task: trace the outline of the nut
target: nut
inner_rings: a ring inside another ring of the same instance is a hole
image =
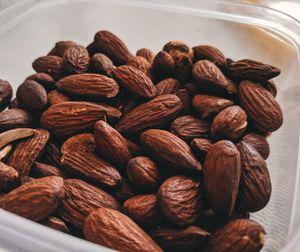
[[[157,84],[156,85],[157,95],[160,96],[158,95],[172,94],[176,94],[180,87],[180,82],[177,80],[172,78],[168,78],[161,81]]]
[[[65,51],[71,47],[78,45],[75,42],[71,41],[60,41],[56,43],[55,42],[55,46],[48,54],[48,55],[52,55],[62,57]]]
[[[70,47],[63,53],[62,59],[63,57],[63,66],[66,71],[72,74],[77,74],[82,73],[87,71],[89,65],[90,57],[88,52],[85,47],[79,45],[75,45]]]
[[[152,63],[155,56],[155,55],[150,49],[146,48],[142,48],[140,49],[136,52],[136,56],[139,56],[144,58],[150,63]]]
[[[64,76],[63,69],[63,60],[61,57],[55,56],[44,56],[37,58],[32,64],[33,69],[38,73],[46,73],[48,74],[56,80],[58,80]]]
[[[107,76],[111,76],[111,73],[113,69],[113,64],[111,60],[105,55],[100,53],[95,53],[90,60],[90,67],[93,73],[102,74]]]
[[[218,49],[215,47],[208,45],[201,45],[193,47],[194,57],[194,61],[196,62],[200,60],[208,60],[213,63],[221,69],[224,69],[226,65],[226,58],[222,52]]]
[[[69,138],[64,142],[61,148],[61,153],[64,154],[75,152],[77,151],[90,153],[94,153],[96,149],[96,145],[94,137],[94,135],[90,133],[83,133],[76,135]]]
[[[268,157],[270,153],[270,148],[268,143],[265,137],[261,135],[253,133],[248,133],[242,138],[243,142],[249,144],[256,149],[257,152],[266,160]]]
[[[166,52],[162,51],[161,51],[154,57],[152,65],[152,73],[156,80],[161,80],[173,76],[175,72],[175,62],[172,56]]]
[[[12,167],[5,164],[1,162],[0,163],[0,190],[2,190],[12,183],[17,180],[18,176],[18,172]]]
[[[50,92],[49,92],[47,96],[48,104],[51,106],[55,104],[62,103],[60,102],[65,102],[70,100],[70,98],[59,91],[58,90],[54,90]]]
[[[127,65],[134,67],[139,70],[141,71],[149,77],[151,78],[151,73],[150,71],[151,65],[145,58],[137,56],[132,56],[134,57],[129,58],[126,64]]]
[[[13,94],[12,88],[9,82],[8,82],[4,80],[0,79],[0,111],[4,110],[10,103],[10,102],[12,98],[12,92]]]
[[[27,80],[32,80],[38,83],[43,86],[46,90],[46,91],[50,91],[54,89],[55,87],[55,82],[56,82],[49,74],[43,73],[36,73],[27,77],[24,82],[29,81]]]

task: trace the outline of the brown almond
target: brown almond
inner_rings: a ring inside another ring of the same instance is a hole
[[[186,89],[191,97],[193,97],[197,95],[199,93],[201,93],[201,90],[198,85],[192,82],[184,84],[184,89]]]
[[[0,199],[0,207],[3,209],[21,216],[31,220],[38,221],[43,219],[47,217],[53,213],[56,209],[60,203],[64,196],[63,179],[60,177],[52,176],[39,179],[36,179],[23,185],[12,191]]]
[[[29,173],[34,163],[42,154],[50,137],[50,135],[48,131],[43,129],[36,129],[34,136],[24,141],[18,143],[10,156],[7,164],[15,168],[18,172],[20,177],[24,176],[28,176]]]
[[[117,169],[109,163],[92,153],[77,151],[74,152],[63,154],[61,161],[61,165],[67,170],[72,173],[82,176],[86,179],[100,185],[102,185],[108,188],[119,186],[121,182],[121,176]]]
[[[114,97],[118,94],[119,90],[119,85],[112,79],[104,75],[96,74],[85,73],[81,74],[71,75],[59,80],[56,84],[56,87],[61,91],[70,95],[74,95],[83,98],[92,98],[96,99],[101,98],[109,98]]]
[[[128,148],[129,151],[131,155],[131,157],[141,156],[143,154],[143,150],[142,149],[138,144],[127,138],[125,138]]]
[[[58,218],[53,216],[49,216],[46,220],[42,221],[42,224],[48,227],[56,230],[59,231],[69,234],[70,233],[69,229],[64,221]]]
[[[49,141],[46,146],[43,156],[48,163],[55,166],[59,166],[62,154],[61,154],[60,150],[56,144],[50,141]]]
[[[189,146],[185,142],[175,135],[167,131],[163,130],[154,129],[150,129],[143,132],[140,136],[142,145],[143,145],[146,151],[153,159],[158,161],[170,168],[181,171],[186,173],[193,172],[199,172],[202,168],[200,162],[196,159]]]
[[[18,87],[16,94],[16,97],[18,101],[21,106],[30,110],[37,111],[41,111],[45,109],[47,105],[48,102],[47,97],[47,93],[43,86],[36,82],[32,80],[27,80],[29,81],[26,81]]]
[[[96,147],[97,152],[102,156],[107,159],[116,164],[122,166],[126,165],[131,157],[125,138],[115,129],[105,122],[100,120],[100,121],[96,122],[94,128],[94,132]]]
[[[52,90],[54,91],[50,91],[47,96],[48,104],[48,105],[53,106],[51,105],[57,104],[63,102],[70,101],[70,98],[64,94],[57,90]]]
[[[206,157],[207,153],[209,150],[212,144],[211,140],[199,138],[194,138],[191,142],[191,147],[194,152],[197,156],[201,162],[205,162],[204,161]]]
[[[63,178],[67,178],[69,176],[64,171],[56,167],[51,165],[38,162],[35,162],[34,164],[34,168],[36,176],[39,177],[54,176],[58,176]]]
[[[69,138],[64,142],[61,148],[61,153],[64,154],[75,152],[77,151],[90,153],[94,153],[96,149],[96,145],[94,135],[90,133],[82,133],[77,135],[76,135]]]
[[[6,131],[0,134],[0,149],[5,146],[13,142],[21,139],[26,138],[33,136],[36,132],[34,129],[26,128],[20,128],[18,129],[14,129]]]
[[[150,49],[146,48],[142,48],[140,49],[136,52],[136,56],[139,56],[144,58],[150,63],[152,63],[155,56],[155,55]]]
[[[241,252],[239,251],[248,252],[257,252],[261,250],[264,245],[265,241],[265,232],[261,225],[256,222],[252,220],[244,219],[238,219],[229,222],[212,235],[210,239],[207,247],[207,251],[214,252]]]
[[[201,45],[193,47],[194,55],[194,61],[196,62],[200,60],[209,60],[220,68],[222,69],[225,68],[226,64],[226,58],[222,52],[218,49],[215,47],[208,45]]]
[[[180,113],[182,115],[187,115],[191,113],[192,98],[188,91],[189,90],[184,89],[180,89],[180,90],[176,92],[176,96],[179,97],[182,103],[182,109]]]
[[[5,188],[12,183],[17,180],[18,176],[18,172],[12,167],[5,164],[1,162],[0,163],[0,189],[1,191],[4,187]]]
[[[125,64],[128,59],[133,56],[129,51],[127,47],[121,39],[119,38],[114,34],[108,31],[100,31],[95,34],[94,41],[95,46],[98,52],[104,53],[106,55],[117,65],[120,65]]]
[[[155,190],[158,186],[161,180],[161,175],[158,168],[157,164],[150,159],[150,158],[142,156],[137,156],[139,157],[131,158],[129,162],[127,168],[127,174],[129,179],[132,183],[134,185],[140,190],[149,191],[155,191]]]
[[[231,63],[227,66],[227,72],[229,76],[235,79],[240,80],[262,81],[271,79],[279,75],[281,71],[277,68],[273,66],[256,61],[248,59],[242,59],[244,60],[235,61]]]
[[[157,84],[156,85],[157,95],[172,94],[176,94],[180,87],[180,82],[177,80],[172,78],[168,78],[161,81]]]
[[[29,81],[27,80],[32,80],[38,83],[44,87],[47,91],[51,91],[51,90],[55,89],[55,82],[56,82],[49,74],[43,73],[36,73],[27,77],[24,82]]]
[[[107,109],[103,106],[98,104],[87,102],[73,102],[69,101],[56,104],[48,108],[41,116],[41,120],[40,122],[42,127],[51,131],[52,133],[63,136],[70,135],[86,130],[91,129],[96,121],[103,118],[107,113]]]
[[[191,115],[186,115],[188,116],[182,116],[175,119],[171,124],[170,128],[172,133],[176,135],[182,139],[186,141],[190,141],[195,138],[208,138],[209,134],[209,129],[210,125],[208,121],[201,120]]]
[[[11,152],[13,148],[13,145],[11,144],[7,144],[6,146],[0,149],[0,161],[3,160],[4,160],[8,157]]]
[[[87,218],[83,229],[85,238],[90,241],[98,244],[104,246],[117,250],[127,252],[160,252],[162,251],[158,245],[133,221],[125,215],[115,210],[110,209],[106,208],[99,208],[99,209],[92,211]]]
[[[228,219],[232,215],[233,209],[235,205],[239,186],[241,171],[240,153],[236,147],[232,142],[226,140],[222,140],[212,145],[211,146],[207,154],[203,168],[204,179],[204,183],[207,197],[212,208],[215,214],[220,218],[224,219]]]
[[[118,83],[126,88],[129,92],[138,97],[147,98],[152,98],[157,95],[156,94],[156,89],[150,78],[145,74],[141,71],[132,66],[126,65],[122,65],[124,66],[117,67],[112,73],[113,77]]]
[[[48,55],[52,55],[62,57],[65,51],[71,47],[78,45],[75,42],[71,41],[60,41],[56,43],[55,42],[55,46],[48,54]]]
[[[162,220],[162,216],[159,209],[157,201],[157,198],[155,194],[149,194],[147,195],[138,195],[130,198],[125,201],[123,205],[124,212],[133,220],[140,225],[146,227],[152,227],[158,225]]]
[[[200,212],[200,208],[202,204],[202,195],[200,189],[200,182],[194,179],[188,177],[182,176],[173,176],[164,181],[165,182],[161,185],[157,194],[157,197],[160,208],[166,218],[173,223],[177,225],[187,225],[193,223],[199,216]]]
[[[151,231],[150,236],[166,251],[180,252],[185,251],[196,251],[204,245],[210,236],[208,232],[196,226],[189,226],[187,227],[163,227],[155,229]]]
[[[280,128],[283,122],[283,118],[282,111],[279,104],[277,103],[272,94],[262,87],[261,86],[249,81],[242,81],[239,86],[239,97],[242,108],[243,107],[254,126],[260,131],[264,133],[272,132]]]
[[[27,176],[22,176],[24,177],[19,178],[19,181],[20,185],[23,185],[30,182],[35,180],[35,178]]]
[[[12,87],[9,82],[4,80],[0,79],[0,111],[2,111],[9,105],[12,98],[12,96],[13,92]]]
[[[126,177],[123,177],[121,182],[120,186],[112,191],[112,195],[121,203],[125,201],[131,197],[134,197],[132,196],[137,195],[137,193],[135,189],[130,182]]]
[[[243,141],[241,141],[237,146],[241,156],[241,174],[240,187],[239,191],[237,204],[239,209],[243,211],[252,212],[258,211],[264,208],[268,203],[270,199],[272,190],[271,185],[271,181],[269,173],[267,167],[266,163],[262,157],[252,146],[248,144]]]
[[[111,76],[111,73],[113,69],[113,62],[105,55],[101,53],[97,53],[93,55],[90,61],[90,67],[93,73],[102,74],[107,76]]]
[[[126,64],[127,65],[134,67],[139,70],[141,71],[149,77],[151,78],[151,74],[150,71],[151,65],[145,58],[137,56],[132,56],[134,57],[129,58]]]
[[[180,100],[177,96],[168,94],[169,95],[162,95],[155,98],[149,101],[138,106],[128,113],[122,117],[120,121],[117,123],[116,128],[119,131],[128,133],[133,132],[137,132],[149,128],[162,126],[166,124],[176,116],[180,112],[182,104]]]
[[[161,51],[154,57],[152,65],[152,74],[154,75],[155,79],[160,80],[170,77],[174,76],[175,70],[175,62],[172,56],[166,52],[165,51]]]
[[[43,56],[38,58],[32,63],[32,65],[33,69],[38,73],[46,73],[48,74],[56,80],[57,80],[63,77],[64,76],[63,69],[63,60],[61,57],[55,56]]]
[[[7,130],[19,128],[25,128],[34,127],[36,124],[35,120],[30,113],[22,109],[17,108],[13,108],[4,111],[0,113],[0,132],[3,132]]]
[[[101,189],[85,182],[79,179],[68,179],[64,181],[65,198],[62,201],[62,202],[58,210],[58,212],[61,218],[77,227],[83,227],[85,219],[91,211],[100,207],[105,207],[117,210],[120,210],[120,207],[117,201],[110,195]]]
[[[85,47],[79,45],[75,45],[70,47],[63,53],[62,59],[63,57],[63,66],[65,71],[72,74],[77,74],[82,73],[87,71],[89,65],[90,57],[88,52]]]
[[[216,141],[218,140],[225,139],[232,141],[236,141],[237,140],[242,136],[245,131],[247,127],[247,116],[245,112],[240,106],[235,105],[226,108],[216,115],[212,122],[210,131],[212,139]]]
[[[249,144],[256,149],[257,152],[266,160],[268,157],[270,153],[270,148],[268,143],[265,137],[261,135],[253,133],[248,133],[242,138],[243,142]]]

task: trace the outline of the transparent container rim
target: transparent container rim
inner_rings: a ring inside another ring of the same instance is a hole
[[[204,17],[253,25],[266,29],[279,36],[293,46],[297,50],[298,64],[299,69],[300,57],[300,21],[287,14],[269,7],[245,3],[233,2],[229,0],[217,0],[213,1],[209,0],[191,0],[187,1],[175,0],[154,0],[150,1],[144,0],[109,0],[88,0],[88,2],[100,2],[109,5],[122,5],[171,12],[182,13],[190,15]],[[6,234],[1,238],[13,244],[14,240],[12,234],[16,234],[25,241],[29,241],[41,249],[45,247],[55,249],[55,251],[66,251],[71,248],[65,248],[65,242],[69,241],[77,252],[76,245],[83,240],[46,228],[0,209],[0,232]],[[24,0],[0,12],[0,35],[11,29],[18,24],[18,20],[29,14],[33,7],[37,7],[41,3],[40,7],[44,9],[45,5],[52,5],[69,2],[77,2],[81,0]],[[300,190],[300,164],[299,159],[300,153],[299,149],[295,182],[294,200],[287,243],[280,251],[285,252],[295,251],[300,245],[300,230],[294,220],[297,215],[300,215],[300,200],[296,193]],[[82,246],[77,246],[83,251],[99,251],[99,247],[84,240],[86,248],[82,250]],[[102,247],[104,252],[112,250]],[[53,233],[57,238],[53,240]],[[24,224],[21,229],[18,225]],[[35,228],[31,228],[33,224]]]

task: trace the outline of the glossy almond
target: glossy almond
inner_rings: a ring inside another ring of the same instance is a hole
[[[243,141],[241,141],[237,146],[240,152],[241,158],[241,176],[240,187],[238,197],[238,208],[243,211],[252,212],[258,211],[265,207],[268,203],[270,199],[272,190],[271,185],[271,181],[269,173],[267,167],[266,163],[262,157],[252,146],[248,144]]]
[[[90,241],[98,244],[104,246],[111,248],[115,250],[127,252],[138,252],[142,251],[147,252],[160,252],[162,251],[158,245],[133,221],[125,215],[115,210],[110,209],[106,208],[99,208],[99,209],[92,211],[87,218],[83,229],[85,238]]]
[[[49,92],[47,96],[48,104],[50,106],[63,102],[70,101],[70,98],[64,94],[57,90],[52,90],[54,91]]]
[[[194,61],[196,62],[200,60],[208,60],[215,64],[216,65],[221,68],[224,68],[226,65],[226,58],[222,52],[218,49],[215,47],[208,45],[201,45],[193,47],[194,55]]]
[[[283,118],[282,111],[279,104],[277,103],[272,94],[262,87],[261,86],[249,81],[242,81],[239,86],[239,97],[242,108],[243,107],[251,121],[258,130],[265,133],[268,132],[272,132],[280,128],[283,122]]]
[[[239,219],[228,222],[225,226],[221,228],[215,233],[210,237],[209,243],[207,247],[207,251],[214,252],[259,252],[262,248],[264,246],[266,233],[260,224],[252,220],[244,219]]]
[[[213,210],[218,217],[224,219],[228,219],[231,215],[236,202],[240,180],[241,170],[240,154],[238,150],[235,145],[231,142],[226,140],[222,140],[212,145],[211,146],[207,154],[203,168],[204,179],[204,183],[206,195]]]
[[[180,82],[176,79],[170,78],[168,78],[161,81],[157,84],[156,85],[157,95],[172,94],[176,94],[180,87]]]
[[[95,98],[93,99],[108,98],[115,97],[119,91],[119,85],[112,79],[104,75],[96,74],[84,73],[86,74],[81,74],[71,75],[64,78],[60,80],[56,83],[56,87],[61,91],[70,95],[75,95],[84,98]]]
[[[129,58],[126,64],[127,65],[134,67],[139,70],[141,71],[149,77],[151,78],[151,72],[150,74],[151,65],[148,60],[143,57],[138,56],[134,56],[130,58]]]
[[[90,57],[88,52],[85,47],[79,45],[75,45],[70,47],[64,52],[62,57],[63,59],[63,66],[65,71],[69,73],[79,74],[87,71],[89,65]]]
[[[17,180],[18,176],[18,172],[12,167],[5,164],[1,162],[0,163],[0,190],[7,187],[8,185]]]
[[[140,49],[136,52],[136,56],[139,56],[144,58],[150,63],[152,63],[155,56],[155,55],[150,49],[146,48],[142,48]]]
[[[97,53],[93,55],[90,61],[90,67],[92,71],[92,72],[105,75],[107,76],[111,76],[111,73],[113,69],[113,63],[105,54],[99,53]]]
[[[149,101],[138,106],[121,118],[121,120],[116,124],[116,129],[121,132],[137,132],[148,128],[162,126],[169,122],[171,120],[180,112],[182,103],[178,97],[174,95],[163,95],[155,98]]]
[[[78,45],[75,42],[71,41],[58,41],[55,45],[53,49],[48,53],[48,55],[52,55],[62,57],[65,51],[71,47]]]
[[[56,210],[64,196],[63,179],[55,176],[36,179],[25,184],[10,192],[0,199],[0,207],[3,209],[21,216],[32,220],[37,221],[41,220],[45,218],[51,214]]]
[[[212,144],[211,140],[207,139],[199,138],[194,138],[191,142],[191,147],[193,151],[197,156],[201,162],[205,162],[204,161],[206,157],[207,153],[209,150]]]
[[[66,221],[72,224],[77,227],[83,227],[85,219],[91,211],[100,207],[105,207],[117,210],[120,210],[120,207],[117,201],[110,195],[101,189],[85,182],[79,179],[68,179],[64,181],[65,197],[62,202],[58,210],[59,215]]]
[[[0,134],[0,148],[2,148],[15,141],[19,140],[33,136],[36,132],[34,129],[26,128],[17,128],[19,129],[14,129],[6,131]]]
[[[75,135],[69,138],[62,144],[61,149],[61,153],[64,154],[70,153],[78,151],[90,153],[94,153],[96,149],[95,139],[93,134],[89,133],[80,133],[82,134]]]
[[[249,144],[256,149],[257,152],[265,159],[267,159],[270,153],[270,148],[268,143],[265,137],[262,135],[257,134],[253,133],[248,133],[242,138],[243,142]]]
[[[183,176],[174,176],[169,178],[161,185],[157,194],[158,202],[161,210],[166,218],[173,223],[177,225],[187,225],[193,223],[199,216],[200,212],[200,208],[202,204],[202,196],[200,184],[198,180]]]
[[[63,77],[64,76],[63,69],[63,60],[61,57],[55,56],[43,56],[38,58],[32,63],[32,65],[33,69],[38,73],[46,73],[48,74],[56,80],[57,80]]]
[[[202,168],[201,164],[196,158],[192,152],[190,148],[185,142],[175,135],[167,131],[163,130],[154,129],[150,129],[143,132],[140,136],[142,145],[143,145],[147,153],[154,159],[172,169],[179,170],[183,172],[199,172]]]
[[[47,91],[50,91],[54,89],[55,87],[55,82],[56,82],[49,74],[45,73],[36,73],[27,77],[24,82],[26,82],[28,80],[32,80],[38,83],[44,87]]]
[[[152,67],[152,73],[158,81],[166,78],[174,76],[175,70],[175,62],[172,56],[166,52],[164,51],[159,51],[161,52],[157,53],[153,60]]]
[[[94,132],[96,147],[96,149],[99,154],[113,163],[123,166],[126,165],[131,157],[125,138],[115,129],[105,122],[100,120],[101,121],[96,122],[94,128]]]
[[[9,104],[12,98],[13,91],[11,86],[9,82],[4,80],[0,79],[0,111],[4,110]]]
[[[154,85],[151,80],[146,74],[132,66],[126,65],[122,65],[124,66],[117,67],[112,73],[113,77],[118,83],[126,88],[129,92],[135,96],[145,98],[153,98],[156,94],[156,89]]]
[[[24,176],[28,176],[31,169],[34,163],[42,154],[50,137],[50,133],[46,130],[42,129],[37,129],[36,132],[33,137],[30,138],[17,144],[14,150],[10,156],[7,164],[15,168],[18,172],[20,177]]]
[[[171,127],[170,128],[172,133],[178,136],[182,139],[186,141],[190,141],[195,138],[208,138],[210,125],[207,121],[201,120],[191,115],[186,115],[188,116],[182,116],[177,118],[171,123]]]
[[[234,141],[238,140],[242,135],[245,131],[247,127],[247,116],[245,112],[240,106],[235,105],[233,106],[227,107],[227,108],[223,110],[218,114],[217,114],[213,120],[210,131],[211,135],[211,137],[215,140],[228,139],[226,140]]]

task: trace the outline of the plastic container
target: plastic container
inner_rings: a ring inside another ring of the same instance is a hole
[[[234,59],[251,58],[272,64],[282,69],[282,74],[276,80],[279,92],[277,98],[284,112],[284,123],[280,130],[274,133],[269,139],[271,147],[271,155],[267,161],[273,184],[272,198],[269,204],[264,210],[251,216],[265,226],[267,233],[267,241],[264,251],[272,252],[277,251],[288,252],[300,251],[300,224],[299,148],[300,102],[300,73],[299,68],[300,22],[287,15],[269,8],[221,1],[217,2],[211,1],[174,1],[119,0],[108,1],[102,0],[60,0],[54,1],[46,0],[34,1],[23,1],[16,6],[6,9],[0,16],[0,77],[8,80],[16,87],[32,72],[31,62],[36,58],[47,53],[58,40],[73,40],[83,45],[90,43],[96,31],[106,29],[112,31],[122,38],[133,52],[142,47],[148,47],[156,51],[160,50],[165,43],[173,39],[183,40],[191,45],[210,44],[219,48],[229,57]],[[109,250],[82,240],[49,229],[9,213],[0,210],[0,246],[17,251],[109,251]]]

